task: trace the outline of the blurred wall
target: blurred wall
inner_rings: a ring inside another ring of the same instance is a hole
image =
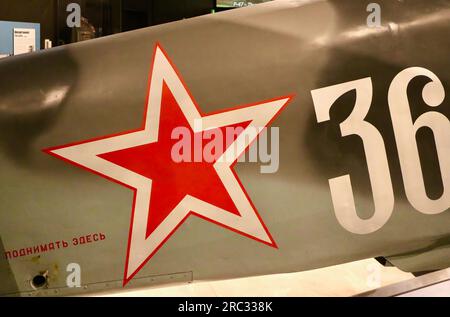
[[[0,20],[9,21],[26,22],[41,23],[41,47],[44,47],[44,43],[45,39],[50,39],[54,44],[56,39],[56,1],[52,0],[0,0]]]
[[[87,18],[96,29],[96,36],[103,36],[159,24],[211,13],[216,4],[216,0],[0,0],[0,20],[41,23],[41,47],[44,47],[44,39],[50,39],[54,46],[70,43],[72,30],[67,27],[66,22],[67,15],[66,8],[68,4],[74,2],[80,4],[83,17]]]

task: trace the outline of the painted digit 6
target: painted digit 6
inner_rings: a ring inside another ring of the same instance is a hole
[[[419,211],[425,214],[438,214],[450,208],[450,121],[442,114],[434,111],[430,111],[423,114],[413,123],[407,94],[408,85],[412,79],[418,76],[426,76],[432,80],[422,89],[422,96],[425,103],[431,107],[437,107],[442,103],[445,97],[445,91],[441,82],[435,74],[425,68],[413,67],[404,70],[395,77],[391,84],[388,95],[389,106],[400,162],[406,195],[412,206]],[[429,127],[433,132],[437,151],[443,186],[443,194],[439,199],[433,200],[428,197],[426,193],[422,171],[416,139],[416,132],[423,127]]]

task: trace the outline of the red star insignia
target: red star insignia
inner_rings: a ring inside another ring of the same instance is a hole
[[[245,133],[251,129],[261,132],[280,112],[292,97],[282,97],[212,114],[202,114],[174,66],[160,45],[156,44],[150,76],[144,123],[139,130],[94,139],[44,150],[49,154],[102,176],[134,191],[134,196],[124,277],[124,286],[131,280],[191,214],[273,247],[277,247],[235,172],[233,167],[240,155],[246,151],[252,142],[258,138],[259,133]],[[215,132],[219,135],[226,135],[225,130],[230,127],[241,128],[241,132],[234,136],[231,142],[224,139],[224,150],[215,152],[212,161],[175,162],[171,154],[175,143],[172,133],[178,127],[183,127],[192,132],[193,137],[206,138]]]

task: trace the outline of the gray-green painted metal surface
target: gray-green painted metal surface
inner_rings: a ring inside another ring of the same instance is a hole
[[[133,195],[131,190],[43,153],[42,149],[135,129],[141,127],[148,82],[148,75],[155,43],[160,43],[175,64],[201,109],[206,113],[295,93],[295,98],[271,125],[280,128],[280,168],[276,174],[260,174],[258,163],[238,163],[235,170],[278,246],[272,248],[196,217],[190,217],[143,268],[134,279],[149,281],[146,286],[170,282],[173,275],[177,282],[219,279],[307,270],[377,256],[391,256],[402,268],[402,254],[411,259],[421,253],[420,270],[445,268],[449,266],[450,214],[447,210],[434,216],[417,212],[406,199],[387,99],[387,92],[392,79],[401,71],[414,65],[428,69],[440,78],[448,95],[450,91],[450,1],[378,1],[382,8],[382,26],[374,29],[366,25],[368,1],[281,1],[210,15],[66,46],[28,55],[0,60],[0,234],[3,251],[9,251],[96,233],[104,233],[106,240],[15,258],[2,258],[0,265],[0,294],[21,294],[65,295],[74,293],[66,285],[66,266],[71,263],[80,263],[83,288],[77,289],[80,293],[121,286],[124,271]],[[335,216],[328,180],[341,175],[351,174],[356,206],[361,217],[369,218],[373,209],[373,198],[361,139],[357,136],[341,137],[339,125],[351,112],[355,97],[353,93],[345,94],[332,109],[330,122],[318,124],[311,95],[312,90],[371,76],[373,85],[373,99],[367,120],[383,134],[395,196],[395,206],[391,217],[381,229],[366,235],[353,234],[341,226]],[[429,197],[439,198],[442,188],[432,135],[427,131],[417,136],[425,181]],[[421,91],[427,80],[418,78],[409,89],[414,117],[427,110],[421,98]],[[48,290],[33,291],[29,281],[37,274],[46,271],[49,277]],[[447,97],[437,111],[450,116],[450,101]],[[424,253],[447,249],[427,262]],[[416,270],[413,259],[408,261],[407,269]],[[133,280],[127,287],[143,286]]]

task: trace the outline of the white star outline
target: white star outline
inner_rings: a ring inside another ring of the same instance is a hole
[[[150,75],[143,129],[118,134],[44,150],[45,152],[102,176],[122,185],[134,190],[133,212],[131,218],[128,245],[123,284],[125,286],[181,225],[188,216],[192,214],[248,237],[276,248],[277,246],[249,198],[232,167],[242,153],[257,139],[259,134],[249,132],[250,129],[260,131],[269,124],[291,100],[293,96],[286,96],[250,105],[240,106],[231,110],[226,109],[222,112],[202,116],[178,72],[160,45],[156,43]],[[99,157],[99,155],[153,143],[158,141],[160,114],[162,99],[163,81],[172,94],[194,132],[199,132],[244,122],[250,122],[244,130],[213,165],[241,216],[227,211],[190,195],[186,195],[150,235],[146,238],[152,184],[153,180]]]

